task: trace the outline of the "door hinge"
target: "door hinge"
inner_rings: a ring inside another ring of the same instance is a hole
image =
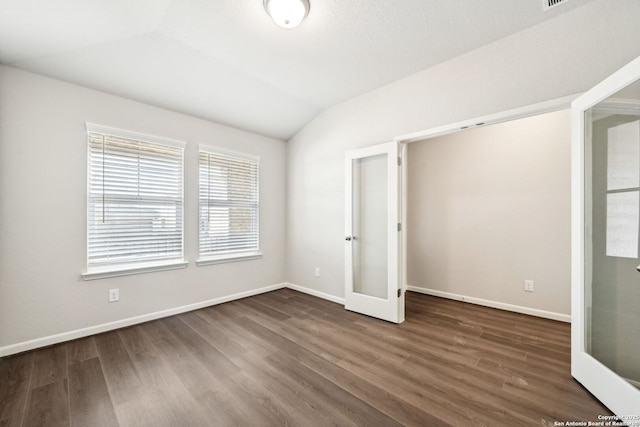
[[[401,158],[402,157],[399,157],[397,158],[398,166],[401,166],[402,161]]]
[[[403,290],[399,289],[398,288],[397,293],[398,298],[402,297],[401,296],[402,291]]]
[[[398,223],[397,226],[397,231],[400,232],[402,227],[401,228],[401,223]]]

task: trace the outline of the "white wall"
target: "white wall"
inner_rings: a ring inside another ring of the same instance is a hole
[[[285,282],[284,263],[286,147],[284,142],[264,137],[10,68],[0,65],[0,348],[53,335],[226,296]],[[85,121],[187,141],[185,156],[185,253],[190,265],[185,269],[90,281],[83,281],[80,275],[86,267],[86,144]],[[261,248],[264,253],[263,259],[201,267],[196,267],[197,249],[197,147],[200,143],[261,156]],[[120,301],[109,305],[107,301],[109,288],[120,288]]]
[[[586,90],[640,54],[640,3],[636,0],[597,0],[553,19],[395,83],[327,109],[288,142],[288,207],[287,274],[289,282],[339,297],[344,295],[344,181],[343,167],[344,151],[390,140],[397,136],[577,93]],[[316,279],[313,274],[315,265],[321,268],[322,276]]]
[[[571,147],[570,112],[566,110],[473,129],[410,144],[408,148],[408,285],[448,294],[455,294],[560,314],[570,314],[571,204],[568,195],[571,190],[569,162]],[[523,280],[534,280],[535,293],[523,292]]]

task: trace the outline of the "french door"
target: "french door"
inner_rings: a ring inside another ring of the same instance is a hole
[[[404,304],[403,277],[404,273],[402,227],[402,177],[401,160],[403,147],[397,141],[346,152],[345,160],[345,309],[357,312],[396,323],[404,322]]]
[[[575,100],[572,107],[572,375],[619,417],[640,416],[640,146],[640,57]],[[639,419],[625,419],[631,423],[638,423]]]

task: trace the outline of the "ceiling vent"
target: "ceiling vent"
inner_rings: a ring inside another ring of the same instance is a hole
[[[547,11],[552,8],[559,5],[560,4],[568,2],[570,0],[542,0],[543,6],[543,11]]]

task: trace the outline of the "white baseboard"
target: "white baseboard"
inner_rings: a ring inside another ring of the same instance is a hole
[[[455,300],[462,301],[478,305],[505,310],[534,316],[571,323],[571,316],[565,314],[547,311],[521,306],[514,305],[500,302],[472,297],[446,292],[428,289],[415,286],[407,286],[407,290],[434,296]]]
[[[343,305],[345,302],[344,298],[339,297],[298,285],[287,282],[216,298],[196,303],[120,320],[85,328],[0,347],[0,357],[8,356],[14,354],[84,337],[138,324],[215,305],[256,295],[280,289],[287,288],[311,295]],[[471,297],[413,286],[408,286],[407,290],[440,297],[467,302],[479,305],[551,319],[570,323],[571,317],[567,315]]]
[[[6,356],[59,343],[76,339],[113,330],[153,320],[187,312],[223,303],[256,295],[287,287],[287,282],[226,296],[216,298],[196,303],[133,317],[67,332],[9,345],[0,348],[0,357]]]
[[[294,290],[314,296],[327,300],[344,305],[345,302],[344,298],[338,297],[319,291],[308,288],[290,283],[286,283],[286,287],[290,289]]]

